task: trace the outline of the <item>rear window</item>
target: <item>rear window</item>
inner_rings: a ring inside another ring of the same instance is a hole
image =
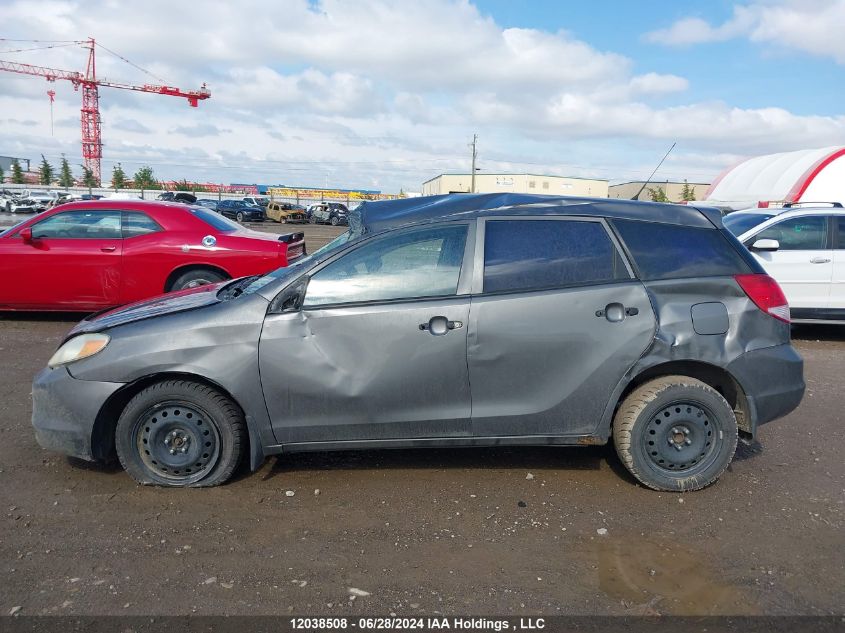
[[[774,214],[758,213],[750,213],[736,212],[729,214],[723,218],[723,225],[736,236],[739,236],[774,216]]]
[[[726,276],[752,272],[747,264],[719,230],[627,220],[611,221],[627,247],[643,280],[652,280],[697,277]]]
[[[630,278],[627,269],[603,225],[598,222],[566,220],[506,220],[486,222],[485,241],[484,292],[531,290],[615,281]]]
[[[203,207],[190,207],[189,210],[193,215],[217,230],[223,232],[232,232],[240,229],[240,225],[218,214]]]

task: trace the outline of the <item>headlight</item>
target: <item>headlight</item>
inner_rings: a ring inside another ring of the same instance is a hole
[[[100,333],[90,333],[77,336],[64,343],[54,354],[48,362],[49,367],[54,367],[72,362],[89,357],[97,353],[106,347],[110,339],[108,335]]]

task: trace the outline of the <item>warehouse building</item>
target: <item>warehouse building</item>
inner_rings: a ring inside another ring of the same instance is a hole
[[[475,175],[475,193],[527,193],[598,197],[606,198],[608,194],[608,180],[531,174],[493,174],[485,173]],[[471,191],[472,178],[469,173],[463,174],[441,174],[427,181],[422,184],[422,195],[426,196],[453,193],[467,193]]]
[[[670,202],[680,202],[684,200],[683,194],[685,183],[689,187],[695,200],[703,199],[709,187],[709,183],[689,183],[673,181],[651,181],[643,188],[644,181],[632,181],[609,186],[609,197],[619,199],[634,199],[642,188],[642,191],[636,199],[649,201],[653,199],[648,189],[662,189]]]

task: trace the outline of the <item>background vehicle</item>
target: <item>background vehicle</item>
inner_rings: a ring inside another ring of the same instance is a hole
[[[84,320],[71,333],[33,385],[34,422],[41,445],[92,460],[110,454],[113,440],[122,465],[142,484],[210,486],[225,481],[247,453],[254,469],[267,454],[302,450],[471,445],[595,445],[612,439],[623,463],[642,484],[658,490],[690,491],[713,483],[732,461],[739,435],[752,440],[759,425],[793,411],[803,396],[802,361],[789,343],[788,307],[777,285],[722,225],[717,211],[619,200],[594,201],[522,195],[459,195],[363,204],[354,210],[353,229],[310,257],[260,278],[139,304]]]
[[[246,203],[254,206],[258,206],[265,209],[270,202],[270,198],[265,196],[247,196],[242,199]]]
[[[266,209],[266,214],[267,218],[279,223],[302,223],[307,222],[305,209],[303,206],[290,203],[270,202]]]
[[[206,208],[215,211],[217,210],[217,207],[220,201],[211,199],[197,199],[195,204]]]
[[[334,225],[348,225],[348,208],[344,205],[340,203],[319,203],[309,207],[308,218],[311,223],[326,223]]]
[[[265,212],[261,207],[250,205],[241,200],[224,200],[217,204],[217,212],[226,217],[234,219],[238,222],[250,221],[257,222],[265,220]]]
[[[197,200],[196,196],[188,192],[181,191],[173,192],[167,192],[160,193],[155,200],[164,201],[178,202],[186,204],[194,204]]]
[[[798,322],[823,322],[845,324],[845,210],[840,206],[806,206],[736,212],[726,218],[725,224],[751,252],[769,274],[777,280],[789,301],[792,320]]]
[[[0,278],[0,310],[46,310],[91,311],[135,301],[163,293],[222,281],[229,278],[264,273],[287,264],[304,252],[302,233],[279,236],[247,230],[207,209],[172,203],[104,200],[71,203],[57,207],[0,234],[0,268],[5,272]]]

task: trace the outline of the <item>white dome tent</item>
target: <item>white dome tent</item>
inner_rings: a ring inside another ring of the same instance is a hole
[[[724,171],[709,188],[702,203],[722,207],[739,208],[778,206],[788,203],[809,202],[837,202],[845,204],[845,145],[824,148],[780,153],[750,158]]]

